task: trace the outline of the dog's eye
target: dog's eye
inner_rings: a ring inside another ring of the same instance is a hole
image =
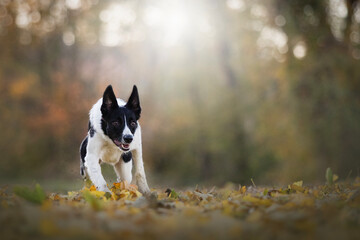
[[[131,127],[136,127],[136,125],[137,125],[135,121],[133,121],[130,123]]]
[[[113,121],[115,122],[112,122],[112,125],[115,127],[117,127],[121,124],[117,121]]]

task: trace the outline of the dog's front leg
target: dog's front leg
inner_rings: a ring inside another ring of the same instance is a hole
[[[131,161],[127,162],[124,162],[123,159],[120,159],[119,162],[114,165],[114,168],[117,175],[117,181],[119,182],[124,181],[128,181],[126,182],[131,183],[132,179],[132,163]]]
[[[99,163],[99,158],[94,154],[90,154],[85,157],[85,164],[87,172],[92,182],[96,187],[98,191],[110,192],[110,191],[107,186],[106,182],[103,176],[102,177],[101,167]]]
[[[150,193],[150,190],[148,186],[144,169],[143,161],[142,156],[142,152],[141,148],[139,148],[132,151],[133,161],[134,161],[135,173],[135,177],[136,183],[138,186],[140,192],[144,194],[146,194]]]

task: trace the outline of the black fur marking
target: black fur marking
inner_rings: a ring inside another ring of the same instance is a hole
[[[123,153],[121,157],[126,164],[128,162],[131,161],[132,157],[132,154],[130,151],[128,152]]]
[[[94,128],[90,122],[89,120],[88,132],[89,130],[90,137],[93,137],[95,133],[96,132]]]
[[[104,119],[101,119],[101,129],[102,129],[104,134],[107,135],[108,135],[107,132],[107,124]]]
[[[112,88],[110,84],[105,91],[103,97],[103,102],[101,108],[102,117],[101,122],[101,128],[104,134],[112,140],[114,144],[120,147],[119,141],[123,143],[126,141],[123,138],[123,131],[127,124],[132,134],[134,134],[138,126],[137,121],[140,117],[141,110],[139,98],[136,86],[133,87],[133,90],[126,105],[121,107],[117,104],[117,100]],[[119,142],[117,144],[114,142]]]
[[[110,111],[119,107],[117,101],[117,100],[114,93],[111,85],[109,85],[106,89],[103,95],[103,102],[101,107],[101,111],[103,115],[107,115]]]
[[[101,123],[101,128],[105,135],[109,137],[110,139],[115,140],[122,141],[122,133],[125,127],[125,124],[129,127],[130,131],[134,134],[138,126],[136,120],[136,116],[134,112],[126,107],[118,107],[118,108],[110,111],[107,116],[102,118]],[[127,121],[126,124],[125,122],[125,117]],[[134,122],[134,124],[133,125],[130,123]]]
[[[87,151],[88,137],[86,137],[82,142],[80,148],[80,174],[84,177],[86,177],[85,168],[85,158]]]
[[[136,119],[137,120],[139,120],[141,112],[140,102],[137,88],[134,84],[132,92],[125,107],[131,110],[135,113]]]

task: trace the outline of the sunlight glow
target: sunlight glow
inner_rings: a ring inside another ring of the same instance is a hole
[[[81,0],[66,0],[65,3],[68,8],[73,10],[77,9],[81,7]]]
[[[99,16],[100,20],[104,23],[101,36],[100,37],[100,42],[105,46],[112,46],[121,45],[127,41],[131,38],[131,32],[126,31],[127,26],[133,24],[136,19],[136,15],[132,8],[124,4],[112,4],[105,10],[101,11]]]
[[[227,0],[226,3],[227,5],[230,9],[242,11],[245,10],[246,6],[243,0]]]
[[[330,0],[329,3],[329,13],[328,20],[330,24],[331,30],[334,36],[337,40],[342,41],[344,37],[343,29],[346,24],[344,19],[348,16],[348,12],[345,0]]]
[[[145,10],[144,19],[145,23],[150,26],[159,26],[159,25],[163,19],[163,14],[161,10],[159,8],[155,7],[149,7]]]
[[[293,49],[293,53],[296,58],[301,59],[305,57],[306,55],[307,49],[305,43],[302,41],[299,42],[295,45]]]
[[[184,11],[177,11],[172,13],[167,22],[165,22],[163,26],[165,30],[164,40],[166,44],[172,45],[176,44],[185,33],[187,28],[189,24],[188,17]]]
[[[145,23],[149,26],[157,29],[161,32],[163,41],[165,45],[171,46],[177,44],[180,39],[185,35],[187,30],[190,26],[189,16],[183,6],[178,3],[180,2],[174,2],[178,4],[164,4],[159,7],[155,7],[149,6],[145,12],[144,19]]]
[[[183,40],[193,34],[211,34],[211,26],[207,18],[199,8],[194,7],[194,5],[189,6],[183,1],[158,1],[147,5],[142,12],[135,12],[135,7],[129,3],[125,2],[112,4],[100,13],[99,17],[103,23],[100,39],[101,44],[105,46],[118,46],[130,41],[140,41],[146,37],[150,38],[166,47],[174,46],[183,43]],[[140,31],[134,32],[130,26],[136,22],[144,24],[150,32]]]
[[[64,31],[62,38],[65,45],[70,46],[74,44],[75,42],[75,37],[74,33],[70,31],[66,31],[65,33]]]
[[[285,54],[288,50],[288,38],[286,34],[279,28],[264,27],[261,31],[259,37],[257,41],[257,44],[260,50],[263,49],[277,49],[277,50],[280,54],[280,55],[275,52],[270,52],[270,53],[276,60],[280,61],[280,62],[284,60],[283,55],[281,54]]]

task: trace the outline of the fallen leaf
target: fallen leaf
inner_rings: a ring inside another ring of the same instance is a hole
[[[34,190],[32,190],[27,187],[22,187],[20,186],[14,187],[14,193],[20,197],[21,197],[26,200],[36,204],[41,204],[45,201],[46,197],[46,195],[45,193],[39,184],[36,184]]]

